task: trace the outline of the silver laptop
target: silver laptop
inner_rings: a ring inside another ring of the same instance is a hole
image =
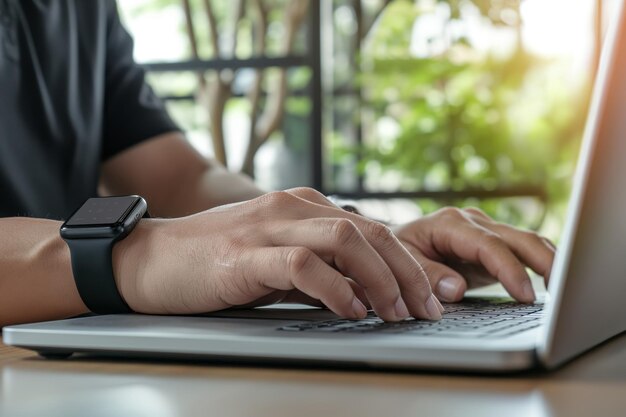
[[[551,369],[626,330],[626,156],[626,10],[621,3],[607,40],[593,96],[564,231],[545,301],[531,305],[517,304],[506,298],[469,298],[463,303],[446,305],[446,313],[440,322],[409,320],[398,323],[385,323],[373,316],[357,321],[339,319],[326,310],[278,306],[252,310],[236,310],[201,316],[105,315],[6,327],[2,333],[5,344],[34,349],[44,356],[63,357],[78,352],[128,356],[173,358],[179,357],[259,363],[286,362],[301,364],[350,365],[395,368],[494,371],[513,371],[539,366]]]

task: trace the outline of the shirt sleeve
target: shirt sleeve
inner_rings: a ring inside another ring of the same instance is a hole
[[[146,81],[145,71],[133,60],[133,40],[120,21],[117,5],[114,1],[109,1],[107,9],[107,34],[105,80],[105,110],[103,126],[103,138],[101,160],[105,160],[130,147],[143,141],[168,132],[181,130],[167,113],[163,103],[156,95]]]

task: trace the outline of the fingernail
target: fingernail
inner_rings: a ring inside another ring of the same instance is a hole
[[[437,303],[438,308],[439,308],[441,314],[442,312],[442,315],[445,311],[445,309],[439,300],[435,297],[435,299]]]
[[[431,295],[428,299],[425,305],[426,310],[431,320],[439,320],[443,317],[442,316],[441,312],[438,306],[438,301],[432,293]]]
[[[398,319],[404,319],[409,318],[410,314],[407,307],[405,303],[401,297],[399,297],[395,305],[395,312]]]
[[[526,301],[530,302],[534,302],[535,300],[535,294],[532,285],[530,281],[526,281],[523,285],[523,295]]]
[[[437,285],[437,293],[441,298],[443,300],[449,302],[453,302],[457,300],[459,296],[459,293],[463,284],[459,278],[455,277],[445,277],[440,279]]]
[[[367,309],[359,299],[355,297],[353,300],[352,306],[353,310],[354,316],[359,319],[365,318],[367,315]]]

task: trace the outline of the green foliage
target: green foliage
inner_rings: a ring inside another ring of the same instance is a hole
[[[416,21],[423,13],[413,1],[396,0],[388,7],[367,43],[361,58],[361,71],[358,81],[362,87],[365,108],[374,127],[380,127],[381,121],[394,127],[385,133],[378,128],[366,129],[361,169],[367,179],[367,166],[373,163],[384,171],[400,172],[403,177],[400,188],[411,185],[412,189],[455,189],[480,188],[488,190],[506,186],[531,185],[546,189],[551,202],[558,204],[566,197],[569,185],[562,175],[572,171],[572,158],[577,148],[587,103],[587,89],[576,90],[567,85],[555,83],[547,76],[554,63],[549,60],[539,59],[526,52],[520,42],[513,46],[511,53],[504,57],[478,51],[466,37],[460,36],[452,40],[445,52],[426,57],[416,57],[411,51],[411,34]],[[507,26],[519,36],[519,0],[438,0],[449,5],[451,17],[447,24],[461,18],[461,7],[477,7],[484,16],[486,25]],[[488,201],[459,201],[453,203],[478,205],[501,220],[525,224],[533,223],[524,213],[526,202],[492,200]],[[430,203],[425,210],[434,208]]]

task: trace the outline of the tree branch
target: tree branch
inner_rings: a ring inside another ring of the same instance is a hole
[[[210,0],[203,0],[204,7],[210,33],[210,40],[213,50],[213,54],[214,58],[218,58],[221,54],[220,55],[219,39],[220,39],[218,30],[217,25],[217,21]],[[184,1],[190,1],[186,0]]]
[[[225,101],[223,92],[224,88],[220,80],[219,72],[201,91],[201,99],[208,111],[208,116],[209,130],[213,147],[215,159],[227,167],[227,159],[225,145],[223,126],[223,116]],[[220,50],[219,45],[220,41],[215,14],[210,0],[203,0],[204,9],[209,28],[210,36],[209,40],[213,50],[213,57],[217,59],[220,55]]]
[[[248,135],[248,145],[244,159],[243,169],[248,175],[253,176],[253,160],[256,150],[252,151],[257,141],[255,133],[256,127],[258,121],[259,107],[262,90],[262,84],[264,72],[261,68],[255,69],[253,84],[249,90],[248,97],[251,105],[250,120]],[[268,24],[267,19],[268,12],[262,0],[252,0],[257,13],[258,18],[253,33],[253,40],[254,52],[256,56],[264,56],[266,49],[266,37]]]
[[[229,70],[222,70],[216,72],[215,76],[210,84],[204,90],[204,95],[203,99],[208,110],[210,130],[215,157],[222,164],[227,167],[228,163],[225,143],[224,124],[225,107],[232,94],[231,88],[234,77],[233,71]],[[209,0],[203,0],[204,7],[210,33],[210,40],[213,50],[215,58],[219,58],[223,52],[220,47],[220,35],[218,27],[217,20],[213,7]],[[243,16],[244,6],[244,0],[238,0],[235,4],[235,11],[233,16],[232,35],[233,35],[232,48],[229,52],[234,56],[236,51],[237,39],[237,34],[239,23]]]
[[[231,52],[231,57],[236,57],[236,52],[238,41],[238,31],[239,23],[243,17],[245,9],[244,5],[245,1],[243,0],[237,0],[234,4],[234,9],[232,27],[232,42],[230,50]]]
[[[193,15],[191,5],[189,0],[182,0],[185,17],[186,25],[186,32],[192,51],[192,55],[195,60],[199,59],[199,53],[197,43],[197,37],[195,27],[192,16]],[[197,75],[200,88],[205,88],[206,82],[203,72],[198,72]]]
[[[361,35],[361,39],[359,40],[363,41],[369,34],[372,29],[375,25],[378,19],[386,8],[392,1],[393,0],[385,0],[383,4],[376,12],[369,23],[369,24],[365,25],[360,35]]]
[[[262,143],[266,141],[273,132],[280,124],[282,120],[284,103],[286,98],[287,88],[286,89],[287,73],[286,69],[280,69],[279,76],[275,88],[271,90],[265,112],[259,121],[257,132],[257,141]],[[281,47],[283,55],[288,55],[293,49],[294,40],[298,30],[308,9],[309,0],[291,0],[286,11],[285,21],[286,33]]]
[[[254,127],[254,140],[250,141],[247,150],[242,171],[250,175],[253,174],[254,162],[254,157],[259,148],[267,141],[272,133],[280,127],[284,114],[284,106],[287,95],[287,71],[283,67],[279,72],[275,86],[269,90],[264,112],[259,118]],[[291,0],[287,7],[284,24],[285,28],[285,36],[281,45],[281,51],[284,55],[288,55],[292,51],[295,37],[309,7],[309,0]]]

